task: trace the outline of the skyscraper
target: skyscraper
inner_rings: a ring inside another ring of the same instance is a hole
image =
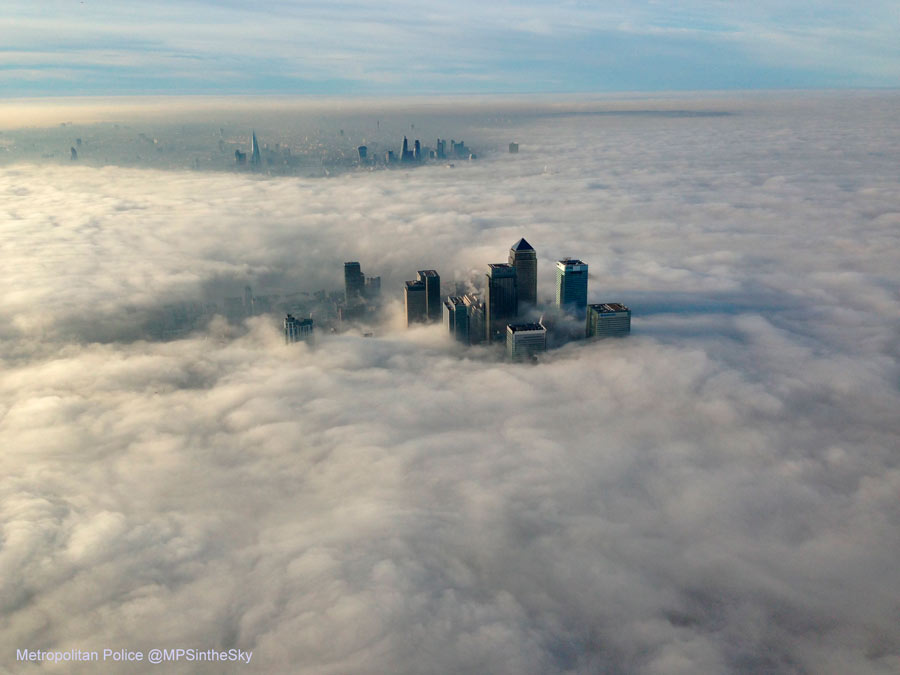
[[[461,297],[457,296],[448,296],[444,303],[444,326],[450,335],[458,341],[463,343],[468,344],[469,340],[469,324],[467,307]]]
[[[380,296],[381,284],[381,276],[375,277],[365,277],[363,291],[363,297],[369,302],[377,302]]]
[[[578,318],[584,319],[586,315],[588,276],[588,265],[580,260],[572,259],[565,259],[557,262],[557,283],[556,304],[561,311],[573,314]]]
[[[296,319],[292,314],[287,314],[283,322],[284,330],[285,343],[290,344],[298,342],[302,340],[311,343],[313,339],[314,322],[312,318],[308,318]]]
[[[603,303],[601,304],[590,304],[587,308],[586,333],[587,338],[618,337],[630,334],[631,310],[627,307],[620,303]]]
[[[420,141],[417,138],[414,142],[413,160],[420,161],[423,159],[422,154]]]
[[[518,297],[519,303],[531,305],[535,305],[537,301],[536,293],[537,283],[537,260],[536,251],[523,237],[511,247],[509,254],[509,263],[516,268],[517,277]]]
[[[503,337],[507,323],[518,315],[518,300],[516,268],[507,263],[489,264],[489,271],[486,276],[485,299],[485,339],[489,342]]]
[[[357,149],[358,153],[358,158],[361,163],[366,161],[367,157],[367,146],[363,145],[359,145]]]
[[[417,279],[425,284],[426,292],[426,315],[428,321],[441,321],[441,306],[440,277],[435,270],[421,270],[417,272]]]
[[[546,329],[541,323],[525,323],[521,324],[509,324],[506,328],[506,345],[507,355],[510,359],[519,360],[534,357],[537,353],[546,352]]]
[[[485,307],[475,294],[469,293],[463,296],[462,300],[466,310],[468,325],[468,340],[469,344],[479,344],[484,340],[485,334]]]
[[[348,307],[353,307],[359,305],[362,301],[365,279],[360,267],[360,262],[344,262],[345,301]]]
[[[258,142],[254,131],[253,130],[251,141],[251,156],[250,163],[253,165],[260,165],[260,152]]]
[[[408,326],[420,322],[425,322],[427,319],[427,304],[426,285],[424,281],[417,280],[415,281],[406,281],[404,288],[404,302]]]
[[[403,141],[401,152],[400,161],[403,162],[408,162],[414,160],[413,152],[409,150],[408,140],[406,136],[404,136]]]

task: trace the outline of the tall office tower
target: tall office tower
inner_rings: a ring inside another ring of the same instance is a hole
[[[285,344],[290,344],[298,342],[302,340],[311,343],[313,339],[314,323],[312,318],[306,318],[298,319],[288,313],[283,321],[284,329]]]
[[[546,352],[546,329],[541,323],[524,323],[520,324],[509,324],[506,328],[506,344],[507,356],[514,361],[534,357],[537,353]]]
[[[71,161],[72,159],[73,161],[78,159],[78,155],[75,147],[71,145],[70,150]]]
[[[463,343],[468,344],[469,340],[469,330],[468,309],[461,297],[457,296],[448,296],[444,303],[444,326],[450,335],[458,341]]]
[[[364,162],[367,158],[367,146],[363,145],[359,145],[357,149],[358,153],[358,158],[360,162]]]
[[[624,336],[630,334],[631,310],[621,303],[604,303],[600,304],[591,304],[587,306],[586,337],[591,338],[614,337]]]
[[[404,136],[403,141],[400,160],[402,162],[407,162],[413,160],[413,153],[409,149],[407,136]]]
[[[462,296],[463,303],[466,308],[466,312],[468,323],[468,340],[469,344],[478,344],[483,341],[485,334],[485,307],[475,294],[470,293]]]
[[[518,298],[516,268],[507,263],[489,264],[489,271],[486,276],[485,299],[485,339],[489,342],[498,339],[503,339],[506,325],[518,315]]]
[[[518,153],[519,149],[519,147],[518,143],[514,142],[510,142],[509,145],[509,152],[510,154],[514,154]]]
[[[414,142],[413,160],[420,161],[422,160],[421,146],[420,142],[417,138]]]
[[[509,255],[509,263],[516,268],[518,292],[518,299],[521,304],[536,305],[537,271],[537,260],[536,251],[523,237],[511,247]]]
[[[445,150],[446,145],[446,141],[438,138],[436,142],[436,146],[435,153],[437,159],[443,159],[446,157]]]
[[[404,288],[404,301],[408,327],[417,322],[425,322],[427,319],[427,305],[426,284],[422,281],[406,281]]]
[[[562,311],[574,314],[577,318],[584,319],[586,314],[588,277],[588,265],[580,260],[572,259],[565,259],[557,262],[557,284],[556,303],[558,308]]]
[[[421,270],[417,272],[417,280],[425,284],[426,292],[426,313],[428,321],[441,321],[441,306],[440,277],[435,270]]]
[[[244,311],[246,316],[252,316],[255,314],[254,309],[254,303],[252,291],[251,287],[248,285],[244,288],[243,301]]]
[[[251,156],[250,163],[253,165],[260,165],[260,152],[258,143],[257,138],[253,130],[251,141]]]
[[[365,280],[363,290],[363,297],[369,301],[377,301],[380,295],[381,285],[381,276],[376,277],[365,277]]]
[[[353,307],[358,305],[362,302],[365,279],[360,267],[360,262],[344,262],[345,301],[348,307]]]

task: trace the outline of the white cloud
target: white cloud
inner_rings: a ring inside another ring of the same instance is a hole
[[[14,649],[184,646],[253,649],[253,663],[267,672],[717,672],[730,671],[891,672],[900,651],[896,617],[898,488],[896,243],[892,234],[899,186],[889,169],[900,143],[892,124],[892,96],[851,99],[780,98],[689,103],[738,113],[722,117],[639,115],[514,116],[495,107],[465,122],[466,141],[478,149],[519,139],[519,155],[487,152],[474,164],[312,178],[257,179],[239,174],[24,164],[0,168],[3,301],[0,305],[0,474],[0,573],[4,664],[13,669]],[[217,327],[188,339],[166,342],[135,341],[127,310],[267,278],[308,287],[339,286],[341,261],[358,258],[368,274],[381,273],[388,295],[417,269],[434,265],[446,280],[500,259],[519,236],[526,236],[540,254],[541,294],[551,295],[553,257],[578,254],[592,266],[591,299],[625,301],[635,310],[633,337],[623,341],[568,345],[534,367],[497,362],[483,350],[465,351],[442,339],[439,327],[406,332],[388,322],[374,339],[322,335],[316,350],[284,347],[277,326],[259,317],[242,336]],[[686,101],[640,102],[642,108],[687,107]]]

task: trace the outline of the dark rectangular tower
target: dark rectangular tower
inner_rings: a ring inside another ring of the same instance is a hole
[[[486,276],[485,299],[485,338],[488,342],[498,339],[505,339],[506,325],[518,315],[518,298],[516,268],[508,263],[489,264],[489,270]]]
[[[426,312],[427,320],[431,322],[436,322],[441,320],[442,305],[440,287],[440,275],[434,270],[419,270],[417,273],[417,280],[425,284],[426,292]]]
[[[518,302],[524,305],[535,305],[537,301],[536,293],[537,285],[537,262],[536,251],[523,237],[511,247],[509,255],[509,263],[516,268],[518,293]]]
[[[345,301],[348,307],[352,307],[361,304],[362,300],[365,281],[364,275],[361,271],[360,262],[344,262]]]

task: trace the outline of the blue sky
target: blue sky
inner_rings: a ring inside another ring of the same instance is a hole
[[[406,0],[322,2],[159,1],[150,3],[61,0],[46,2],[6,0],[0,14],[0,80],[4,96],[278,93],[284,94],[403,95],[446,93],[579,92],[805,88],[895,87],[900,81],[900,10],[896,1],[870,0],[864,3],[760,0],[752,3],[719,1],[639,2],[411,2]]]

